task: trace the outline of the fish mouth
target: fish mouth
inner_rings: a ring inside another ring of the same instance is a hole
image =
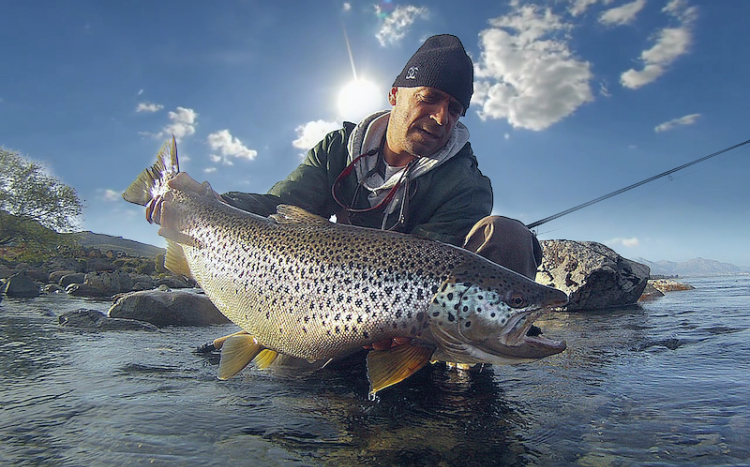
[[[541,329],[533,323],[548,309],[536,309],[519,314],[511,319],[512,329],[500,339],[500,347],[504,355],[515,356],[521,358],[538,359],[557,354],[568,348],[565,340],[556,340],[545,337]],[[495,342],[485,342],[490,349],[495,349]]]
[[[510,330],[499,336],[480,341],[468,339],[459,333],[455,335],[440,326],[432,326],[432,333],[439,345],[433,357],[436,360],[470,364],[477,363],[513,364],[533,361],[563,352],[567,347],[565,340],[556,340],[545,337],[539,327],[532,323],[548,309],[528,310],[513,316],[508,324]]]

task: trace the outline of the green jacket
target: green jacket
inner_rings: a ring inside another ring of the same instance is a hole
[[[409,181],[408,196],[403,223],[399,223],[399,210],[389,215],[385,226],[397,225],[394,230],[461,246],[466,235],[474,224],[491,213],[493,198],[490,180],[480,172],[470,144],[466,143],[464,147],[449,160],[415,179]],[[384,209],[360,213],[348,214],[337,204],[332,195],[332,188],[337,178],[347,166],[347,140],[355,125],[347,122],[342,129],[329,133],[324,139],[308,152],[306,159],[284,180],[275,184],[266,195],[235,192],[229,192],[221,195],[229,204],[241,209],[265,216],[276,212],[276,206],[280,204],[295,205],[326,218],[336,214],[340,222],[348,220],[350,224],[380,229],[383,222]],[[355,172],[351,172],[336,189],[339,200],[345,203],[351,202],[358,184]],[[366,189],[360,189],[352,207],[359,208],[369,207]]]

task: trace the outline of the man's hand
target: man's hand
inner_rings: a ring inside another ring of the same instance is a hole
[[[168,182],[168,186],[175,190],[194,193],[200,196],[209,196],[223,203],[225,202],[223,198],[213,190],[208,182],[199,183],[196,181],[185,172],[181,172]],[[174,195],[168,192],[165,196],[158,196],[152,199],[146,206],[146,218],[149,223],[154,223],[162,225],[164,213],[169,209],[167,202],[172,200]]]

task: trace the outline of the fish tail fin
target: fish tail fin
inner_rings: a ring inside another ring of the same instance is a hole
[[[218,378],[222,380],[226,380],[237,374],[264,350],[254,337],[248,334],[238,334],[230,337],[224,341],[221,347],[221,355],[218,373]]]
[[[173,134],[171,140],[166,141],[157,154],[156,161],[154,165],[145,169],[130,185],[125,191],[122,196],[126,201],[144,206],[155,197],[164,193],[167,189],[166,183],[179,172],[179,168],[177,152],[176,140]]]

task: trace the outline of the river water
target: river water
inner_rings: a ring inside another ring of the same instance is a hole
[[[548,336],[568,339],[568,351],[538,362],[514,367],[488,367],[469,373],[431,365],[402,383],[381,392],[377,400],[369,402],[363,360],[355,358],[342,368],[329,368],[310,374],[281,374],[249,368],[229,381],[216,380],[217,357],[193,354],[194,347],[238,329],[231,325],[200,328],[165,328],[158,332],[83,332],[58,328],[56,316],[82,307],[106,312],[111,303],[56,295],[26,300],[4,298],[0,307],[0,464],[80,466],[141,465],[173,466],[366,465],[444,466],[541,465],[619,466],[626,465],[750,465],[750,276],[682,279],[696,287],[693,291],[673,292],[640,308],[590,313],[557,313],[540,324]]]

